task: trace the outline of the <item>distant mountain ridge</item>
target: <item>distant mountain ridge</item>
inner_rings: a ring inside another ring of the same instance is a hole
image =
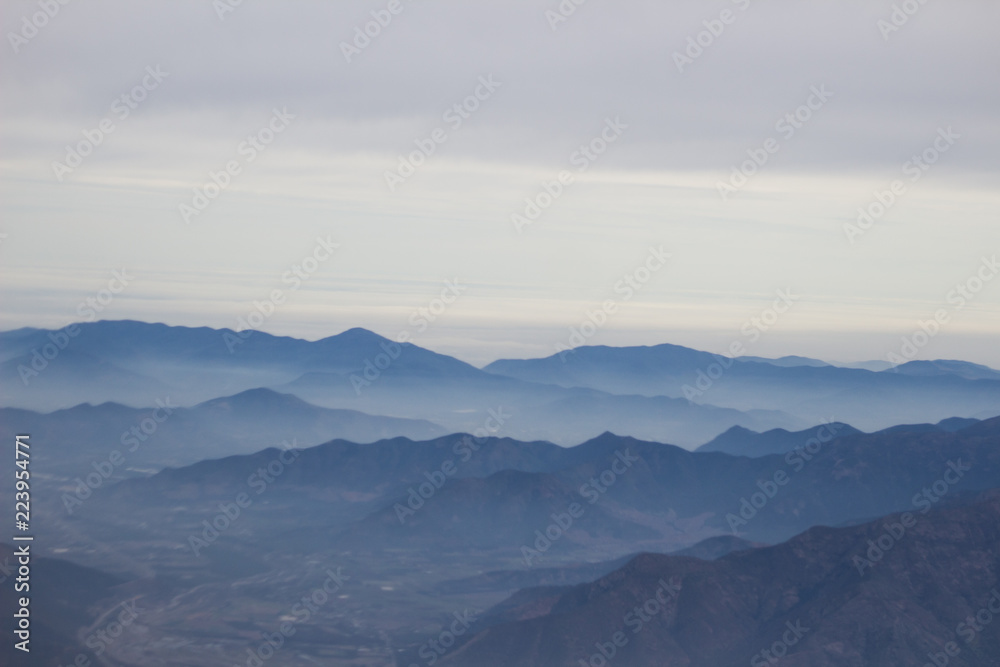
[[[46,414],[12,408],[0,408],[0,438],[13,439],[15,433],[27,432],[46,445],[36,454],[49,475],[85,476],[93,471],[92,462],[106,461],[113,451],[118,451],[126,461],[114,473],[116,477],[136,469],[147,471],[192,464],[205,459],[240,454],[250,454],[285,441],[304,448],[341,437],[363,443],[399,436],[426,439],[445,434],[444,428],[426,421],[375,416],[352,410],[336,410],[314,406],[294,396],[263,388],[244,391],[237,395],[214,399],[191,407],[178,407],[168,399],[146,408],[134,408],[111,402],[93,405],[87,403]]]
[[[783,356],[775,359],[769,358],[753,356],[742,356],[737,358],[738,361],[767,363],[778,366],[784,366],[788,367],[795,366],[811,366],[818,367],[836,365],[828,363],[822,360],[794,355]]]
[[[848,424],[832,422],[796,432],[790,432],[784,429],[773,429],[762,434],[736,425],[695,450],[701,452],[715,451],[744,456],[760,456],[783,453],[806,446],[811,441],[826,443],[836,438],[863,433]],[[980,419],[953,417],[941,421],[936,424],[905,424],[882,429],[879,433],[898,432],[955,432],[978,423]]]
[[[1000,380],[1000,372],[987,366],[963,361],[949,360],[933,360],[931,361],[911,361],[897,366],[887,371],[922,377],[951,375],[955,375],[972,380],[984,379],[989,380]]]
[[[297,396],[314,405],[409,419],[425,419],[443,426],[445,430],[475,432],[490,423],[492,434],[572,444],[612,428],[644,437],[693,444],[703,442],[723,428],[736,424],[752,427],[801,425],[799,421],[778,411],[745,412],[666,397],[619,396],[587,388],[566,388],[502,377],[409,343],[400,344],[358,327],[314,342],[262,333],[171,326],[129,321],[103,321],[77,325],[76,335],[40,330],[21,330],[0,334],[0,405],[43,411],[109,401],[136,407],[148,406],[169,396],[175,404],[188,406],[262,387]],[[504,423],[488,422],[490,409],[512,415]],[[22,382],[20,369],[37,365],[38,372]],[[37,357],[43,349],[52,359]],[[54,338],[66,347],[57,349]]]
[[[638,550],[673,551],[715,536],[735,535],[755,542],[776,543],[817,524],[835,525],[912,507],[914,494],[936,481],[956,461],[968,467],[957,490],[966,494],[1000,486],[1000,417],[953,432],[892,430],[871,434],[857,433],[791,452],[752,458],[715,452],[691,452],[678,447],[607,434],[568,449],[548,443],[453,435],[419,443],[400,438],[362,445],[338,441],[303,450],[267,497],[300,508],[298,520],[309,526],[309,540],[363,552],[399,547],[421,551],[474,549],[516,559],[524,556],[523,546],[536,544],[537,534],[574,503],[583,508],[582,517],[531,564],[548,567],[583,553],[606,560]],[[278,450],[270,449],[251,455],[208,461],[116,485],[90,504],[93,510],[107,514],[106,505],[162,512],[181,503],[209,507],[246,489],[246,478],[277,457]],[[290,534],[303,534],[304,528],[288,526]]]
[[[812,440],[822,443],[826,443],[836,438],[862,433],[850,425],[838,422],[831,423],[796,432],[791,432],[784,429],[773,429],[762,434],[736,425],[695,450],[701,452],[723,452],[735,455],[752,456],[764,456],[770,454],[781,454],[804,446]]]
[[[735,425],[759,432],[775,429],[798,431],[831,417],[870,432],[898,424],[940,420],[951,417],[986,418],[1000,414],[1000,374],[983,366],[952,361],[910,362],[885,373],[842,367],[803,357],[729,359],[676,345],[616,348],[590,345],[544,359],[494,361],[483,369],[409,343],[400,344],[358,327],[313,342],[256,331],[179,327],[130,321],[100,321],[75,325],[75,335],[30,328],[0,333],[0,405],[42,411],[110,401],[135,407],[149,406],[169,396],[176,404],[190,406],[260,387],[294,395],[317,406],[406,419],[426,419],[452,432],[475,432],[491,423],[491,434],[570,445],[609,431],[691,447],[701,445]],[[488,421],[490,409],[511,415],[502,424]]]
[[[902,423],[916,423],[956,416],[981,419],[1000,415],[1000,373],[981,365],[959,362],[911,362],[892,369],[877,371],[832,365],[805,358],[766,359],[750,357],[734,359],[669,344],[642,347],[582,346],[567,352],[539,359],[499,360],[486,366],[484,370],[511,378],[618,393],[678,397],[748,412],[754,410],[779,410],[812,424],[834,415],[836,420],[870,432]]]

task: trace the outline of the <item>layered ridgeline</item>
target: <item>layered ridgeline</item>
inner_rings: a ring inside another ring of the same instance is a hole
[[[351,661],[385,665],[451,660],[456,664],[578,665],[581,659],[590,664],[741,664],[785,653],[788,664],[888,664],[943,650],[946,634],[995,582],[997,544],[976,542],[997,532],[996,509],[934,521],[935,512],[1000,486],[1000,417],[955,429],[917,424],[865,435],[830,423],[802,432],[803,441],[786,452],[759,457],[703,452],[606,433],[576,446],[459,434],[418,441],[400,437],[363,444],[338,440],[307,448],[271,448],[160,471],[148,477],[110,482],[84,493],[68,482],[38,493],[36,543],[40,555],[53,553],[130,581],[93,592],[95,603],[68,611],[91,631],[108,626],[107,610],[134,599],[140,612],[137,626],[110,644],[103,659],[116,664],[242,664],[289,617],[296,633],[272,664],[288,664],[305,656],[321,664]],[[993,644],[962,644],[960,658],[975,666],[972,657],[997,654]],[[301,601],[327,585],[331,593],[304,614]],[[874,518],[898,512],[908,513],[870,525]],[[628,615],[651,599],[649,611]],[[803,534],[784,546],[761,548]]]
[[[760,433],[736,425],[695,450],[701,452],[710,452],[714,451],[747,456],[763,456],[769,454],[784,453],[800,447],[814,438],[821,441],[826,441],[834,437],[840,437],[862,433],[857,429],[841,422],[834,422],[809,429],[793,432],[783,429],[774,429]],[[897,432],[954,432],[977,423],[978,419],[952,417],[933,424],[915,424],[899,425],[883,429],[880,433]]]
[[[177,405],[187,406],[261,387],[296,396],[318,406],[361,411],[367,414],[427,420],[455,433],[488,430],[493,434],[574,444],[608,430],[692,445],[701,444],[734,424],[756,429],[809,425],[779,411],[744,411],[690,403],[685,399],[614,394],[586,388],[570,388],[503,377],[409,343],[400,344],[358,328],[313,342],[258,332],[189,328],[126,321],[83,324],[54,332],[26,328],[0,334],[0,401],[6,406],[46,411],[88,403],[116,402],[133,407],[150,407],[168,397]]]
[[[673,345],[617,348],[601,346],[582,347],[542,359],[520,360],[499,360],[483,369],[506,377],[576,387],[586,387],[607,392],[678,397],[743,410],[780,410],[811,423],[835,419],[865,430],[876,430],[897,424],[936,421],[955,416],[982,418],[996,416],[1000,407],[1000,372],[984,366],[960,361],[913,361],[876,372],[865,368],[838,367],[810,359],[786,357],[774,360],[742,357],[734,359]],[[873,368],[884,368],[885,363],[861,364]]]
[[[108,479],[155,472],[163,468],[189,465],[205,459],[251,453],[286,442],[297,447],[308,447],[339,438],[364,443],[400,436],[421,440],[443,435],[444,428],[423,420],[374,416],[356,411],[323,408],[309,404],[294,396],[267,389],[254,389],[232,396],[210,400],[192,407],[180,407],[168,396],[147,408],[134,408],[116,403],[84,404],[48,413],[12,408],[0,408],[0,438],[12,439],[15,433],[30,433],[33,439],[45,445],[37,450],[36,461],[47,476],[62,480],[88,476],[96,472]]]
[[[697,665],[762,667],[773,664],[815,667],[925,665],[993,666],[1000,655],[1000,632],[995,628],[1000,607],[1000,492],[994,490],[973,500],[924,513],[894,515],[849,528],[813,528],[778,546],[736,552],[714,561],[667,555],[644,554],[592,583],[522,591],[480,618],[464,645],[445,656],[441,664],[448,667],[573,667],[610,664],[634,667]]]
[[[277,520],[299,549],[338,548],[375,555],[395,547],[428,554],[474,551],[489,554],[494,563],[517,563],[519,567],[546,567],[566,561],[608,559],[643,550],[670,552],[721,534],[767,543],[782,541],[814,525],[839,525],[908,509],[922,510],[939,504],[940,500],[1000,486],[1000,417],[955,431],[891,429],[877,434],[854,433],[836,438],[812,437],[787,453],[753,458],[713,452],[692,452],[678,447],[606,434],[569,449],[546,443],[454,435],[420,443],[400,438],[363,445],[337,441],[287,455],[277,448],[166,471],[143,480],[126,481],[96,494],[80,512],[110,521],[154,525],[156,535],[182,550],[191,528],[221,503],[254,489],[254,475],[272,510],[242,519],[250,534],[263,534]],[[169,515],[168,523],[152,522],[151,518]],[[271,465],[273,480],[260,473]]]
[[[54,331],[23,329],[0,334],[0,400],[5,406],[46,411],[111,401],[139,409],[169,399],[185,407],[261,387],[296,396],[319,407],[354,410],[373,415],[427,420],[451,432],[478,432],[572,445],[607,431],[694,448],[735,426],[762,432],[777,428],[796,431],[824,421],[840,421],[869,432],[901,423],[934,422],[950,417],[985,418],[1000,414],[1000,374],[988,368],[963,362],[911,362],[886,371],[839,367],[808,359],[728,358],[673,345],[625,348],[583,347],[544,359],[497,361],[482,369],[409,343],[400,344],[363,329],[352,329],[314,342],[256,332],[177,327],[128,321],[101,321]]]

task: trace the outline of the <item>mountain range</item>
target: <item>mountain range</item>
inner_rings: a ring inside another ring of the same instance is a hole
[[[468,634],[441,658],[441,665],[575,665],[626,636],[614,664],[745,664],[780,642],[788,623],[810,629],[782,660],[794,665],[904,664],[940,650],[996,579],[1000,472],[1000,417],[955,428],[904,426],[870,434],[849,431],[811,447],[813,432],[789,452],[758,457],[702,452],[607,433],[574,447],[456,434],[419,442],[399,437],[363,445],[340,440],[291,452],[274,448],[197,463],[102,487],[70,514],[46,506],[37,538],[90,567],[110,568],[133,583],[111,596],[108,606],[139,595],[143,632],[116,646],[108,659],[123,662],[197,623],[205,637],[182,648],[185,663],[208,665],[221,655],[238,663],[248,627],[263,632],[300,597],[316,587],[317,572],[343,567],[350,577],[343,594],[302,631],[297,650],[322,662],[364,655],[376,665],[421,663],[438,619],[446,629],[456,610],[476,610]],[[640,626],[629,612],[655,595],[662,580],[677,596]],[[985,665],[998,648],[983,633],[952,664]],[[917,519],[900,535],[901,511]],[[884,558],[868,548],[882,538]]]
[[[179,407],[168,398],[149,408],[135,408],[115,403],[83,404],[49,413],[13,408],[0,408],[0,437],[12,440],[16,432],[27,432],[46,445],[38,450],[37,459],[48,475],[69,478],[94,472],[93,464],[106,460],[117,450],[125,462],[116,468],[112,477],[144,475],[164,468],[188,465],[205,459],[252,453],[283,442],[306,448],[338,437],[361,443],[401,436],[425,440],[443,434],[445,429],[424,420],[372,416],[357,411],[322,408],[309,404],[294,396],[267,389],[252,389],[233,396],[213,399],[191,407]]]
[[[674,345],[614,348],[587,345],[545,359],[501,360],[482,367],[356,328],[315,342],[245,331],[101,321],[57,330],[24,329],[0,334],[0,438],[30,432],[33,547],[38,567],[38,664],[185,665],[247,664],[440,665],[624,665],[942,665],[993,665],[1000,650],[991,625],[969,634],[963,620],[987,606],[997,583],[1000,495],[1000,374],[985,366],[949,360],[839,364],[798,356],[728,358]],[[92,639],[128,604],[141,610],[136,623],[97,653]],[[2,486],[0,501],[13,506],[13,486]]]
[[[305,534],[310,544],[373,554],[399,548],[426,553],[478,551],[499,564],[514,562],[526,567],[615,558],[640,550],[673,552],[720,534],[766,543],[780,542],[814,525],[839,525],[931,503],[919,494],[958,466],[961,473],[952,493],[974,493],[1000,486],[1000,417],[954,431],[899,428],[873,434],[855,433],[822,441],[804,439],[789,452],[752,458],[716,452],[693,452],[674,446],[607,434],[568,449],[549,443],[454,435],[421,442],[398,438],[362,445],[339,441],[301,450],[266,490],[270,506],[297,507],[294,518],[281,516],[281,528],[292,541]],[[135,526],[157,515],[156,532],[177,530],[181,535],[208,510],[248,489],[248,479],[282,455],[274,448],[247,455],[206,461],[139,480],[128,480],[102,491],[81,510],[84,516],[108,515],[115,506],[115,520]],[[242,523],[252,533],[266,531],[280,515],[270,512]],[[559,528],[550,548],[537,536],[565,519],[574,503],[581,514]]]
[[[840,421],[866,431],[953,417],[985,419],[1000,414],[1000,374],[984,366],[953,361],[911,362],[882,372],[829,365],[810,359],[728,358],[674,345],[617,348],[586,346],[543,359],[495,361],[482,369],[409,343],[399,344],[360,328],[313,342],[259,332],[179,327],[130,321],[97,321],[55,331],[24,329],[0,333],[0,404],[43,412],[111,401],[134,408],[147,408],[167,399],[186,407],[260,388],[293,395],[317,406],[403,419],[426,420],[448,432],[484,433],[572,445],[607,431],[694,448],[735,426],[762,432],[773,429],[800,430],[824,421]],[[491,419],[490,411],[510,415],[508,420]]]
[[[1000,402],[1000,373],[984,366],[956,361],[910,362],[879,372],[863,369],[808,364],[788,365],[766,361],[729,358],[674,345],[616,348],[601,346],[582,347],[541,359],[495,361],[483,370],[522,380],[588,388],[613,393],[632,393],[648,396],[684,397],[696,403],[707,403],[743,411],[778,410],[811,424],[827,421],[842,421],[869,432],[902,423],[935,421],[955,416],[981,418],[996,416]]]
[[[1000,492],[991,491],[973,500],[912,517],[896,515],[848,528],[815,527],[777,546],[734,552],[714,561],[672,555],[644,554],[591,583],[523,590],[482,618],[475,634],[440,662],[445,667],[576,667],[582,664],[612,664],[633,667],[696,665],[760,667],[771,664],[815,667],[932,665],[991,666],[1000,654],[1000,636],[990,624],[1000,606]]]

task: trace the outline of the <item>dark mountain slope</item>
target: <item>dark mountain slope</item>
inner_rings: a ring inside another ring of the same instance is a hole
[[[922,665],[947,648],[960,651],[946,663],[963,667],[996,665],[1000,659],[1000,634],[988,625],[978,634],[962,623],[990,603],[1000,607],[1000,491],[992,491],[970,504],[919,515],[871,567],[858,568],[856,559],[902,519],[896,515],[851,529],[814,528],[778,546],[735,553],[713,562],[673,556],[644,555],[591,584],[519,594],[501,607],[505,622],[486,629],[441,662],[448,667],[470,666],[575,667],[595,654],[615,652],[612,664],[628,667],[769,665],[765,649],[782,664],[817,667]],[[676,595],[656,595],[665,582]],[[646,606],[645,617],[635,607]],[[619,647],[612,644],[619,631]]]

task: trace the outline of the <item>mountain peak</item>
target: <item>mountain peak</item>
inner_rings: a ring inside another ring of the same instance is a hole
[[[390,340],[370,330],[360,327],[353,327],[333,336],[328,337],[323,340],[330,340],[335,339],[343,341],[387,341]]]
[[[225,406],[255,409],[280,405],[300,407],[304,406],[315,407],[295,395],[278,392],[269,388],[261,387],[243,391],[231,396],[216,398],[202,403],[195,407],[214,407]]]
[[[956,375],[970,380],[983,379],[1000,379],[1000,372],[985,365],[962,361],[938,359],[939,360],[916,360],[910,361],[883,372],[895,372],[909,375],[924,376]]]

